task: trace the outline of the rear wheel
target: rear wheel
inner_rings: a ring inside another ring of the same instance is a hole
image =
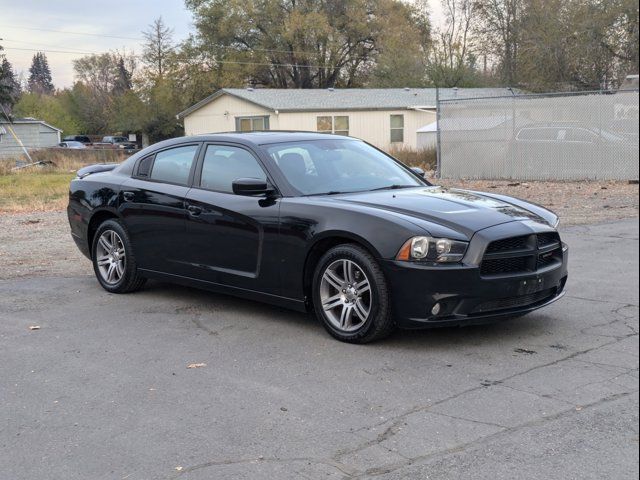
[[[139,274],[128,234],[119,220],[109,218],[98,227],[93,240],[92,251],[92,258],[95,275],[103,288],[112,293],[126,293],[135,291],[142,287],[146,280]]]
[[[345,244],[332,248],[321,259],[315,271],[313,285],[313,301],[316,314],[330,334],[342,341],[353,343],[366,343],[386,337],[396,328],[391,313],[389,293],[383,273],[375,259],[364,248],[351,244]]]

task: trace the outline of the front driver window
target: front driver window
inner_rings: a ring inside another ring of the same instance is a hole
[[[233,193],[232,184],[234,180],[242,178],[253,178],[262,180],[266,180],[266,176],[255,157],[245,149],[230,146],[208,145],[203,164],[201,176],[200,186],[206,189],[229,193]]]

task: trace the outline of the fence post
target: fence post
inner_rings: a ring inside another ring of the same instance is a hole
[[[440,116],[441,118],[440,109],[440,102],[439,87],[436,87],[436,135],[437,139],[436,150],[437,161],[436,170],[436,178],[440,179],[442,175],[442,168],[441,145],[441,135],[440,131],[441,127]]]

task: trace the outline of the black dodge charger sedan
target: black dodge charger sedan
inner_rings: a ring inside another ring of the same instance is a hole
[[[68,213],[72,235],[80,250],[92,260],[97,279],[108,292],[125,293],[139,289],[149,277],[263,301],[303,311],[312,309],[331,335],[342,341],[362,343],[382,338],[397,327],[410,328],[477,323],[519,316],[554,302],[562,296],[567,278],[568,251],[557,232],[558,216],[540,206],[505,196],[433,186],[419,169],[411,169],[363,141],[334,135],[297,132],[255,132],[192,136],[165,141],[142,150],[120,165],[99,165],[83,168],[71,183]]]

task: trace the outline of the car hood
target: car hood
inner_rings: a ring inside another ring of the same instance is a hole
[[[459,232],[471,238],[475,232],[500,224],[516,221],[532,221],[552,226],[557,217],[551,212],[539,206],[514,198],[465,190],[440,187],[420,187],[414,188],[357,193],[335,197],[338,201],[382,209],[418,220],[440,225]]]

